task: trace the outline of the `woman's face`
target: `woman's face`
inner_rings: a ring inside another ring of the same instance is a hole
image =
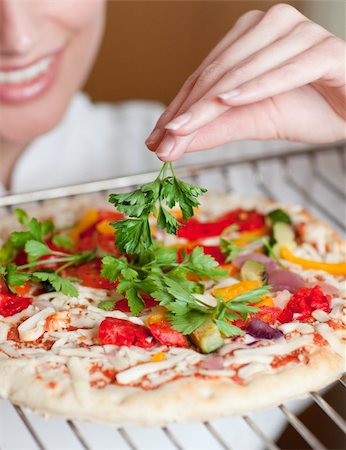
[[[0,142],[25,146],[37,137],[53,128],[61,119],[73,94],[82,86],[94,61],[101,39],[103,30],[105,4],[104,0],[0,0]]]

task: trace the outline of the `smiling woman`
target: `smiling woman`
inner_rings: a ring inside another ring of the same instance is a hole
[[[96,0],[85,2],[68,1],[54,2],[5,0],[0,3],[1,28],[0,49],[0,101],[1,105],[0,138],[0,153],[2,161],[5,161],[5,154],[15,156],[20,150],[37,137],[47,132],[60,121],[73,95],[83,84],[94,61],[103,32],[104,18],[104,1]]]

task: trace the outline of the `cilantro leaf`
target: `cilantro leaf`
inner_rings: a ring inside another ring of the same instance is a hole
[[[192,310],[183,315],[175,315],[171,313],[166,313],[167,318],[172,325],[175,330],[183,333],[184,334],[191,334],[208,319],[209,315],[203,312],[195,310]]]
[[[125,258],[117,258],[110,256],[105,256],[102,260],[102,266],[101,275],[106,278],[111,282],[115,282],[117,279],[122,270],[126,269],[128,266],[128,264]]]
[[[224,320],[217,319],[216,318],[215,323],[221,333],[228,337],[243,335],[245,332],[238,327],[233,325]]]
[[[25,226],[28,226],[29,224],[29,218],[27,213],[23,209],[17,208],[16,208],[14,212],[15,212],[15,216],[16,215],[19,222],[20,223]]]
[[[202,247],[195,247],[191,253],[185,257],[187,264],[188,269],[192,271],[191,272],[200,277],[206,277],[213,278],[227,275],[227,271],[221,269],[217,261],[210,255],[204,254]]]
[[[71,250],[74,246],[74,242],[72,238],[66,235],[60,234],[55,234],[52,239],[52,243],[56,246],[65,250]]]
[[[37,279],[41,281],[49,281],[54,288],[57,292],[61,292],[65,295],[72,297],[78,297],[78,291],[75,286],[71,282],[71,281],[56,274],[57,273],[38,272],[34,272],[32,275]]]
[[[128,304],[130,308],[131,313],[136,316],[137,315],[144,309],[144,302],[141,296],[135,287],[133,287],[125,291],[125,296],[128,301]]]
[[[98,308],[107,311],[111,311],[115,309],[115,301],[113,300],[102,300],[104,301],[100,301],[97,306]]]
[[[159,211],[157,222],[157,224],[160,229],[164,229],[170,234],[176,234],[178,229],[182,224],[178,222],[176,218],[166,209],[164,207],[160,206]]]
[[[221,250],[226,256],[226,262],[231,262],[242,250],[240,247],[235,244],[232,240],[220,239],[220,246]]]
[[[30,279],[30,275],[27,273],[21,272],[17,270],[17,266],[13,264],[8,264],[6,267],[6,274],[5,276],[6,282],[9,287],[12,286],[20,286]]]
[[[30,240],[28,241],[27,241],[24,248],[26,253],[28,254],[29,258],[30,261],[34,261],[45,255],[53,254],[53,252],[47,245],[35,240]]]

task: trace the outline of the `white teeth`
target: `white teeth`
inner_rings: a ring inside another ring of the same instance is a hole
[[[21,70],[7,71],[0,71],[0,84],[17,84],[34,79],[43,73],[47,71],[53,59],[52,57],[47,57],[26,68]]]

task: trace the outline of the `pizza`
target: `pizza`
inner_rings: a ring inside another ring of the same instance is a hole
[[[179,223],[177,235],[162,232],[154,218],[150,217],[150,230],[156,241],[152,251],[136,260],[120,251],[114,240],[114,224],[125,218],[100,196],[54,201],[1,218],[0,237],[0,396],[42,415],[84,419],[116,425],[163,425],[173,421],[207,420],[223,416],[246,414],[290,399],[301,398],[334,382],[345,370],[344,321],[346,285],[345,243],[329,226],[320,222],[299,206],[281,204],[260,198],[207,193],[194,217],[184,220],[173,207],[172,214]]]

